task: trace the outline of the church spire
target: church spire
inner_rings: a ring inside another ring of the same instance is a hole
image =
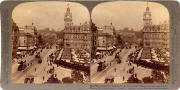
[[[72,14],[70,10],[69,3],[67,5],[67,9],[65,14],[64,17],[65,27],[68,27],[73,25],[72,20]]]
[[[151,13],[149,7],[149,3],[147,1],[147,4],[146,11],[145,11],[143,16],[144,26],[147,26],[152,25],[152,20]]]

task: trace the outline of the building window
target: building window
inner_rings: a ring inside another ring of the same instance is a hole
[[[66,44],[66,46],[70,47],[70,44]]]

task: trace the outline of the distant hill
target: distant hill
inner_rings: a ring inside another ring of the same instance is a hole
[[[57,42],[59,39],[59,38],[63,38],[63,35],[62,31],[57,31],[53,29],[51,30],[48,28],[43,28],[45,29],[41,29],[37,30],[38,35],[40,35],[45,43],[53,44]]]

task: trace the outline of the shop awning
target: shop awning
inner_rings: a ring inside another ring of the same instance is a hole
[[[111,50],[115,48],[112,46],[110,47],[105,48],[107,47],[97,47],[97,50]]]
[[[21,52],[17,52],[17,54],[21,54]]]
[[[100,55],[101,53],[100,52],[96,52],[96,55]]]
[[[107,48],[103,47],[97,47],[97,50],[107,50]]]
[[[114,45],[113,48],[116,48]]]
[[[27,47],[18,47],[19,50],[27,50]]]

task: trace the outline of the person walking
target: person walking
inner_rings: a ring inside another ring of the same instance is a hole
[[[43,75],[43,82],[45,78]]]
[[[137,74],[135,72],[135,76],[137,79]]]
[[[116,72],[116,68],[114,68],[115,73]]]
[[[125,78],[124,77],[123,75],[123,82]]]

